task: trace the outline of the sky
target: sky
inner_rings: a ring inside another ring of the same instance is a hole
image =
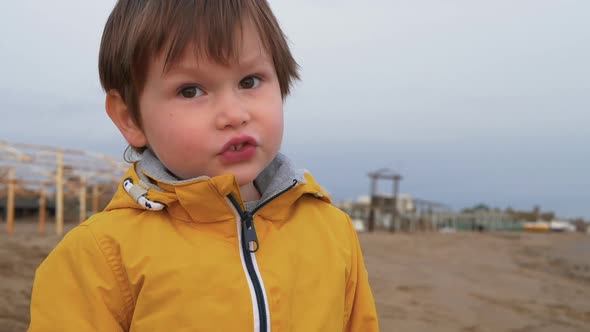
[[[347,0],[273,0],[269,2],[289,39],[293,54],[301,67],[302,78],[285,104],[285,134],[282,151],[302,167],[308,169],[336,200],[354,199],[369,192],[368,172],[387,167],[404,176],[399,190],[421,199],[443,203],[456,210],[482,203],[495,207],[532,210],[534,204],[563,218],[584,217],[590,220],[590,154],[588,150],[590,136],[590,2],[585,0],[496,0],[492,1],[384,0],[351,1]],[[104,25],[115,1],[63,0],[25,0],[0,2],[0,140],[88,150],[121,157],[126,143],[104,112],[104,96],[97,74],[98,48]],[[390,192],[391,185],[384,182],[378,189]]]

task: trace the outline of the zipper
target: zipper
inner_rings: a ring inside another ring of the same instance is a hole
[[[242,220],[241,227],[242,225],[242,239],[241,239],[243,248],[251,253],[255,253],[259,248],[259,244],[253,221],[253,217],[255,213],[272,201],[283,194],[296,186],[299,180],[294,179],[292,184],[288,187],[267,199],[250,212],[242,210],[242,209],[237,199],[230,194],[228,197],[235,208],[238,212]]]
[[[255,320],[255,328],[259,327],[258,331],[263,332],[269,331],[269,324],[267,314],[267,305],[263,283],[258,271],[255,255],[259,248],[259,243],[254,225],[254,216],[256,212],[273,200],[296,186],[298,181],[294,180],[290,186],[269,198],[250,212],[243,210],[235,197],[231,194],[227,196],[232,205],[235,209],[238,215],[238,221],[241,232],[240,245],[240,249],[247,274],[251,282],[252,290],[253,290],[258,311],[258,325]]]

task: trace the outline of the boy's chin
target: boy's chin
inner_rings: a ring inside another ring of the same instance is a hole
[[[237,172],[233,173],[238,184],[241,187],[252,184],[262,171],[256,168],[251,168],[253,169],[243,169]]]
[[[257,176],[247,175],[248,176],[240,175],[235,175],[237,181],[239,186],[241,187],[252,184],[256,177]]]

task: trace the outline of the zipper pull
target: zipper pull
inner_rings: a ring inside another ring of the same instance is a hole
[[[244,211],[242,215],[242,229],[243,243],[244,249],[249,251],[251,253],[255,253],[259,248],[259,244],[256,233],[253,220],[253,216],[249,211]]]

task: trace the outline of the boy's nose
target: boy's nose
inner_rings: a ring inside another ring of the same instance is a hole
[[[217,104],[217,113],[216,124],[219,129],[225,129],[229,127],[238,127],[246,124],[250,119],[250,115],[245,105],[235,93],[226,93]]]

